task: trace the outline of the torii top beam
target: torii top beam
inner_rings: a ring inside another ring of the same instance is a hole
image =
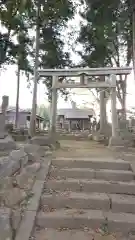
[[[59,76],[72,77],[79,76],[83,74],[87,75],[88,76],[100,76],[117,75],[127,75],[131,73],[132,69],[131,67],[127,67],[113,68],[106,67],[104,68],[79,68],[61,69],[44,69],[38,70],[39,77],[55,76]]]

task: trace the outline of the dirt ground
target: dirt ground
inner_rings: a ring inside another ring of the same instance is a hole
[[[90,157],[95,158],[110,157],[112,156],[112,152],[106,147],[103,145],[96,142],[90,141],[84,141],[66,140],[60,140],[61,148],[54,152],[53,155],[54,158],[62,157],[67,158],[67,157],[69,158],[76,157],[81,158],[83,157],[88,158]]]

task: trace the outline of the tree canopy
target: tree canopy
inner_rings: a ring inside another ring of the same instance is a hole
[[[35,48],[34,41],[35,29],[37,22],[37,0],[13,0],[0,0],[0,67],[6,64],[14,64],[16,63],[20,65],[20,69],[24,71],[29,73],[33,73],[34,59]],[[40,44],[39,61],[40,63],[39,67],[48,68],[64,67],[64,66],[69,64],[69,57],[67,52],[66,54],[63,50],[64,43],[61,38],[62,31],[65,30],[68,19],[72,18],[74,10],[74,6],[71,0],[55,0],[57,1],[50,0],[46,1],[44,0],[40,0],[40,9],[38,22],[40,30]],[[50,84],[50,79],[46,83],[49,90]]]
[[[84,0],[84,11],[80,13],[83,19],[81,28],[79,36],[77,41],[83,45],[83,51],[78,53],[82,56],[83,65],[91,67],[96,67],[113,66],[118,67],[123,66],[129,66],[131,62],[133,57],[132,44],[132,40],[133,36],[132,33],[133,26],[131,6],[131,2],[127,0],[113,0],[115,1],[107,0]],[[117,93],[118,97],[123,109],[125,106],[126,84],[126,78],[119,77],[117,84]]]
[[[64,41],[61,36],[66,29],[68,20],[72,19],[76,11],[78,2],[80,1],[82,11],[80,13],[82,20],[81,27],[77,43],[82,43],[83,49],[80,53],[82,60],[82,65],[91,67],[110,66],[121,66],[125,65],[129,66],[134,58],[135,54],[135,44],[133,28],[135,30],[133,18],[135,11],[135,4],[134,0],[83,0],[76,1],[76,6],[74,0],[39,0],[22,0],[0,0],[0,67],[6,64],[19,64],[21,70],[28,74],[33,74],[35,48],[34,39],[35,28],[38,23],[40,29],[39,64],[40,68],[59,68],[71,65],[69,53],[64,51]],[[117,84],[118,97],[122,105],[125,105],[126,78],[120,78]],[[50,94],[51,79],[47,78],[45,81]],[[39,18],[37,24],[37,3],[40,4]]]

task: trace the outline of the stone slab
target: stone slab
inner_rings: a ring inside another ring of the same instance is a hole
[[[51,163],[51,159],[48,158],[43,160],[44,162],[41,163],[41,167],[36,176],[36,179],[39,180],[43,180],[43,182],[48,173],[50,168]]]
[[[92,230],[93,229],[88,229],[87,227],[82,230],[83,231],[78,230],[62,229],[55,230],[57,229],[42,229],[35,231],[33,235],[34,239],[39,240],[45,240],[45,238],[48,240],[84,240],[127,240],[127,238],[125,238],[121,235],[123,234],[118,234],[118,238],[115,238],[113,234],[103,235]],[[132,240],[134,239],[130,239],[128,240]]]
[[[93,228],[99,228],[104,222],[104,217],[102,213],[102,211],[96,210],[85,210],[69,209],[67,210],[61,209],[56,211],[50,212],[39,212],[37,216],[36,221],[37,226],[45,228],[56,228],[54,229],[61,228],[80,229],[84,228],[85,226]]]
[[[13,161],[14,159],[14,161],[22,158],[26,156],[27,154],[25,152],[23,147],[19,148],[21,149],[10,151],[12,152],[8,155],[10,156]]]
[[[0,208],[0,240],[12,240],[13,235],[12,234],[12,230],[10,224],[10,213],[11,213],[9,208]]]
[[[18,230],[16,234],[15,240],[29,240],[30,237],[32,232],[35,221],[36,215],[36,211],[26,211],[22,221],[19,229]]]
[[[17,145],[16,147],[16,142],[14,142],[12,138],[9,136],[5,137],[4,139],[0,139],[0,151],[3,151],[16,149]]]
[[[134,176],[133,172],[129,171],[119,170],[113,170],[107,169],[109,170],[104,169],[101,169],[97,171],[96,169],[95,174],[95,178],[98,179],[102,179],[110,181],[112,180],[115,181],[132,181],[134,180]]]
[[[77,168],[66,168],[60,169],[54,168],[53,170],[52,168],[51,175],[51,176],[55,177],[59,176],[63,178],[65,177],[66,178],[86,178],[91,179],[95,178],[95,171],[93,169]]]
[[[33,196],[29,201],[27,208],[28,211],[37,211],[38,207],[39,207],[40,199],[44,184],[44,181],[36,180],[32,190]]]
[[[133,162],[131,162],[131,169],[135,175],[135,163]]]
[[[51,136],[47,135],[49,136],[36,136],[31,139],[30,138],[30,143],[35,144],[41,146],[47,146],[51,147],[51,145],[55,145],[53,146],[57,145],[57,142],[55,138]]]
[[[135,216],[134,214],[124,213],[120,213],[104,212],[100,210],[82,210],[72,209],[66,210],[62,209],[57,211],[49,212],[39,212],[37,216],[36,222],[37,226],[44,228],[53,228],[57,229],[60,228],[81,229],[85,227],[86,226],[89,228],[95,229],[101,228],[101,230],[104,225],[106,225],[109,231],[120,232],[128,233],[135,230]]]
[[[8,156],[9,157],[4,157],[2,158],[1,156],[0,161],[0,167],[1,165],[0,171],[0,175],[1,177],[5,177],[13,175],[16,171],[20,169],[21,165],[20,164],[20,160],[14,161]]]
[[[36,180],[32,190],[33,194],[33,196],[30,200],[27,207],[27,211],[25,213],[21,223],[20,227],[17,232],[15,239],[16,240],[29,240],[35,223],[35,220],[39,205],[39,202],[41,195],[44,184],[44,182],[48,173],[51,162],[50,160],[45,167],[44,175],[44,179],[42,181],[38,180]]]
[[[110,203],[109,199],[107,195],[103,193],[94,193],[90,194],[84,193],[70,192],[66,191],[68,192],[62,192],[55,194],[55,193],[51,195],[44,194],[41,199],[41,206],[45,206],[46,204],[50,208],[58,209],[59,208],[67,208],[86,209],[96,209],[109,210],[110,208]]]
[[[124,140],[120,137],[111,137],[109,140],[109,147],[116,147],[114,146],[118,147],[116,146],[123,147],[123,146],[126,147],[131,146],[131,148],[133,144],[131,140]]]
[[[126,233],[134,232],[135,230],[135,214],[125,213],[116,213],[108,212],[104,212],[104,216],[107,220],[108,226],[108,230],[112,232],[114,231],[118,232],[122,231],[121,232],[128,234]]]
[[[11,188],[13,189],[9,189],[4,192],[2,198],[4,202],[7,207],[13,207],[13,206],[18,204],[20,203],[26,198],[27,194],[22,189],[16,188]]]
[[[122,153],[121,156],[123,160],[128,161],[135,161],[135,153]]]
[[[112,212],[118,212],[131,213],[135,213],[135,196],[123,195],[115,194],[111,194],[109,195],[108,195],[111,201],[111,206]]]
[[[118,160],[111,158],[83,158],[85,159],[79,158],[60,158],[58,159],[54,159],[52,162],[53,165],[60,168],[68,167],[71,168],[84,168],[99,169],[103,169],[120,170],[128,170],[130,169],[130,165],[129,162],[123,161],[125,160],[117,159]]]
[[[51,176],[57,178],[58,176],[62,178],[70,178],[87,179],[99,179],[119,181],[130,181],[134,180],[134,176],[133,172],[129,171],[119,170],[101,169],[97,170],[85,168],[64,168],[60,169],[56,168],[52,168],[51,172]]]
[[[19,209],[13,209],[11,215],[11,221],[12,229],[16,231],[19,227],[22,219],[22,214],[21,209],[17,208]]]
[[[135,182],[120,182],[100,180],[95,180],[97,179],[91,180],[86,180],[72,179],[69,179],[65,180],[49,180],[46,184],[46,188],[54,190],[63,191],[67,190],[76,191],[92,192],[107,193],[111,193],[135,195]]]
[[[16,175],[15,179],[17,186],[19,186],[20,189],[26,189],[24,190],[31,189],[33,184],[34,178],[36,174],[35,172],[35,174],[31,174],[26,171],[26,169],[21,169],[23,170],[19,173],[21,174]]]

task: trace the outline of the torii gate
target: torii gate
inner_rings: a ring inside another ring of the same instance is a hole
[[[120,68],[81,68],[61,69],[48,69],[38,70],[38,73],[39,77],[44,77],[51,76],[52,78],[52,97],[51,118],[51,129],[50,129],[53,134],[55,134],[56,130],[56,125],[57,105],[57,90],[63,88],[104,88],[110,88],[111,92],[111,100],[112,120],[112,138],[117,140],[118,136],[118,122],[116,106],[116,81],[117,75],[127,75],[131,73],[132,68],[128,67],[122,67]],[[80,81],[79,83],[75,82],[73,83],[63,82],[59,82],[58,79],[60,77],[80,77]],[[84,80],[84,76],[95,76],[99,77],[104,76],[108,76],[108,81],[102,81],[104,80],[96,81],[89,81],[89,79]],[[102,119],[103,115],[100,107],[100,117],[101,117],[100,121],[102,122]]]

